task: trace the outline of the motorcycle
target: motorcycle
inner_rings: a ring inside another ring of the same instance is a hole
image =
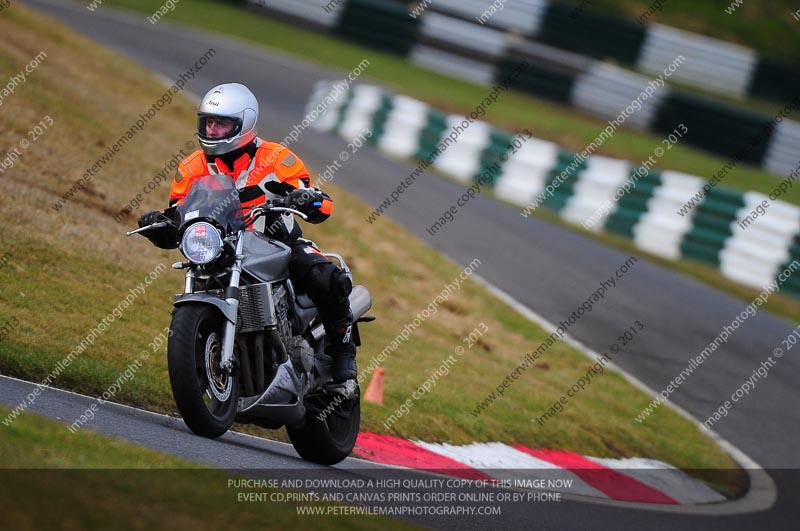
[[[176,296],[168,341],[168,370],[174,400],[186,424],[195,434],[214,439],[227,432],[235,421],[277,430],[285,425],[292,445],[303,459],[326,465],[338,463],[352,452],[360,428],[360,389],[356,380],[333,384],[331,376],[332,360],[326,353],[325,331],[310,297],[293,287],[288,270],[291,248],[257,230],[245,230],[263,216],[307,216],[292,208],[281,195],[294,188],[283,183],[268,183],[261,187],[268,197],[263,204],[245,210],[240,203],[247,190],[239,192],[230,178],[213,174],[197,180],[169,219],[129,232],[127,236],[170,225],[176,226],[179,248],[188,261],[172,264],[174,269],[186,269],[183,293]],[[358,323],[375,320],[365,315],[371,306],[371,297],[365,286],[356,284],[348,298],[354,318],[353,334],[356,345],[360,345]],[[322,253],[336,260],[352,282],[352,273],[342,257],[333,253]]]

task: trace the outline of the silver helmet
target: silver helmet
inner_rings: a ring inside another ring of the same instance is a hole
[[[215,156],[223,155],[240,148],[253,141],[256,136],[256,126],[259,110],[258,102],[252,92],[244,85],[237,83],[227,83],[213,87],[202,99],[198,109],[198,140],[205,154]],[[219,138],[211,138],[206,135],[206,121],[210,118],[224,118],[232,120],[235,124],[232,130],[223,137]]]

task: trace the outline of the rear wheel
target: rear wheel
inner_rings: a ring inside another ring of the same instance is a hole
[[[238,379],[220,367],[222,352],[222,338],[225,320],[217,309],[206,304],[183,304],[174,310],[171,326],[171,334],[168,344],[168,367],[171,386],[177,407],[188,427],[196,434],[210,438],[219,437],[231,427],[235,418],[239,394]]]
[[[353,451],[360,428],[360,391],[357,385],[349,398],[339,393],[329,393],[317,392],[306,397],[306,416],[305,425],[299,428],[286,428],[293,447],[303,459],[325,465],[333,465],[345,459]]]

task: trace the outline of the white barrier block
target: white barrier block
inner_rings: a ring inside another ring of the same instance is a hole
[[[744,193],[745,206],[737,212],[736,219],[731,225],[732,235],[726,242],[720,254],[720,270],[727,276],[741,282],[746,270],[749,277],[748,285],[761,286],[771,281],[777,274],[780,267],[789,257],[789,252],[794,236],[800,228],[800,208],[788,208],[786,204],[772,203],[766,195],[753,192]],[[761,202],[766,201],[766,208]],[[774,230],[777,225],[780,229]]]
[[[508,168],[508,164],[503,167],[503,172],[494,187],[494,195],[501,199],[523,207],[529,205],[539,193],[543,190],[548,178],[549,170],[544,168],[523,166],[518,165]]]
[[[380,107],[382,100],[383,91],[378,87],[370,85],[357,85],[351,89],[353,92],[353,97],[345,112],[345,114],[339,129],[339,134],[346,139],[352,139],[358,136],[366,129],[371,129],[374,114]]]
[[[256,5],[267,10],[275,11],[297,17],[304,20],[330,28],[336,26],[346,3],[341,1],[337,3],[333,2],[321,4],[320,0],[270,0],[266,3],[262,0],[246,0],[251,4]]]
[[[745,47],[709,37],[659,24],[650,24],[637,63],[638,69],[659,76],[679,55],[686,59],[669,78],[673,80],[740,97],[746,95],[757,61],[757,56],[753,50]]]
[[[768,171],[784,177],[794,176],[797,180],[792,184],[796,185],[800,184],[800,148],[800,123],[785,119],[775,127],[764,161],[764,168]]]
[[[633,228],[634,238],[634,244],[639,248],[660,256],[672,259],[677,259],[681,257],[680,246],[686,234],[692,227],[692,216],[679,216],[676,211],[691,197],[701,189],[705,181],[697,177],[668,170],[661,172],[662,185],[655,190],[647,205],[647,210]]]
[[[587,159],[586,168],[579,173],[571,196],[560,214],[562,218],[578,224],[591,223],[590,230],[601,230],[607,218],[616,207],[616,203],[612,198],[615,193],[629,178],[631,167],[630,162],[595,155]]]
[[[443,75],[447,75],[483,86],[491,86],[496,77],[496,67],[491,64],[448,52],[417,44],[412,49],[408,59],[411,63]]]
[[[394,96],[393,101],[393,106],[387,117],[382,137],[377,142],[378,147],[391,155],[402,158],[410,158],[419,150],[419,137],[427,122],[429,107],[420,101],[404,96]]]
[[[623,116],[624,124],[641,129],[649,129],[663,99],[669,92],[669,88],[655,83],[649,78],[606,63],[594,62],[589,69],[578,77],[573,87],[571,98],[573,104],[589,113],[609,119],[617,119],[624,110],[627,116]]]
[[[474,121],[461,131],[456,142],[449,145],[446,150],[439,155],[433,165],[440,170],[453,176],[463,182],[471,182],[472,178],[480,169],[480,156],[490,143],[490,135],[492,128],[488,123],[480,121]],[[463,128],[464,117],[459,115],[448,115],[447,120],[448,127],[443,134],[447,135],[451,132],[453,127]]]
[[[321,131],[332,131],[338,121],[342,106],[346,100],[347,94],[345,90],[336,87],[332,81],[323,80],[317,83],[313,90],[306,107],[304,116],[311,120],[310,128]],[[313,118],[316,113],[316,119]]]
[[[506,37],[505,32],[477,24],[476,21],[467,21],[434,12],[428,12],[422,18],[420,33],[424,36],[439,40],[481,53],[488,54],[494,58],[498,58],[504,56],[506,48]]]
[[[544,16],[549,4],[549,0],[504,0],[500,5],[501,9],[495,6],[496,2],[489,0],[436,0],[431,3],[431,7],[438,11],[456,14],[473,19],[477,24],[483,23],[533,36],[539,33]]]

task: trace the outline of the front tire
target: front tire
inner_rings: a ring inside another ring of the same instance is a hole
[[[303,459],[323,465],[333,465],[342,461],[353,451],[360,428],[360,390],[356,386],[354,398],[339,401],[326,399],[324,394],[317,394],[307,397],[305,425],[299,428],[286,427],[291,442],[296,451]]]
[[[168,343],[168,365],[170,381],[174,398],[179,411],[190,430],[198,435],[209,438],[216,438],[227,432],[234,422],[239,394],[239,385],[236,377],[221,369],[219,365],[222,353],[222,334],[224,329],[225,319],[217,309],[206,304],[185,304],[175,308],[170,328],[171,334]]]

